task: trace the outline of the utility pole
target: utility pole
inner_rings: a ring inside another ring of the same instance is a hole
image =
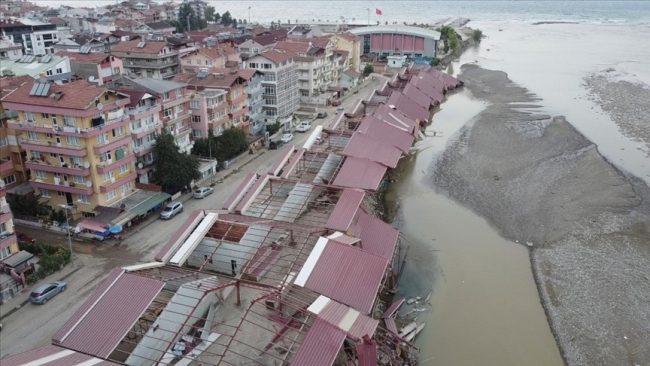
[[[368,27],[370,24],[370,8],[367,8],[368,14]]]
[[[70,231],[71,231],[68,213],[69,206],[62,204],[60,204],[60,208],[61,207],[65,210],[67,229],[68,245],[70,253],[70,263],[72,263],[72,248]]]
[[[188,32],[191,31],[190,15],[189,13],[187,16],[187,28]]]
[[[250,12],[251,6],[249,6],[248,9],[248,24],[252,23],[251,22],[250,16]]]

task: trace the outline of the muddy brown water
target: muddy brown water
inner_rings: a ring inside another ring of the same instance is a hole
[[[485,106],[481,101],[473,100],[470,91],[463,90],[451,95],[434,116],[433,123],[427,130],[428,137],[416,145],[417,153],[404,164],[404,173],[391,186],[386,199],[398,207],[395,224],[402,232],[409,249],[406,268],[400,281],[400,296],[420,296],[424,298],[433,291],[429,304],[405,305],[399,310],[401,315],[416,307],[427,307],[429,311],[410,314],[402,320],[418,317],[417,323],[426,322],[426,326],[415,340],[420,349],[421,365],[525,365],[562,366],[563,362],[552,334],[540,302],[530,266],[528,250],[524,246],[505,240],[482,218],[434,189],[428,176],[432,164],[456,132],[482,111]]]

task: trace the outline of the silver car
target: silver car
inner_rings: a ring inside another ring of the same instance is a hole
[[[200,187],[194,191],[193,197],[196,198],[204,198],[214,192],[214,189],[210,187]]]
[[[37,287],[32,291],[28,300],[34,304],[45,304],[49,300],[61,292],[65,291],[67,287],[66,282],[62,281],[55,281],[55,282],[44,284]]]
[[[173,201],[175,202],[170,202],[163,210],[160,214],[160,218],[163,219],[170,219],[172,218],[176,215],[183,211],[183,207],[182,203]]]

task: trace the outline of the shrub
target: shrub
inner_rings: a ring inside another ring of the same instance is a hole
[[[52,274],[61,269],[70,262],[71,253],[68,249],[54,245],[46,244],[25,243],[20,245],[21,249],[29,252],[39,257],[39,269],[34,273],[26,277],[27,284],[32,284]]]
[[[479,43],[483,37],[483,34],[481,30],[477,29],[475,29],[472,34],[472,38],[475,42]]]
[[[430,65],[436,67],[434,66],[438,66],[440,64],[441,60],[437,58],[433,58],[431,61]]]
[[[363,76],[366,77],[373,73],[374,71],[374,67],[372,65],[368,64],[364,67],[363,72]]]
[[[273,135],[279,131],[281,126],[280,122],[276,122],[276,123],[266,125],[266,129],[269,134],[269,135]]]

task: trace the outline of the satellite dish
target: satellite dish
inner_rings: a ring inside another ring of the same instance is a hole
[[[121,100],[116,100],[115,103],[116,106],[120,106],[121,104]]]
[[[88,169],[90,167],[90,163],[86,161],[85,163],[84,161],[84,168]]]
[[[104,106],[103,105],[102,103],[98,103],[97,108],[98,110],[102,110]]]
[[[88,180],[87,182],[86,180],[86,185],[88,188],[92,187],[92,181]]]
[[[138,169],[142,169],[143,167],[143,163],[139,162],[137,166],[138,166]]]
[[[95,77],[91,75],[90,77],[89,75],[88,81],[90,82],[94,82],[95,78]]]

